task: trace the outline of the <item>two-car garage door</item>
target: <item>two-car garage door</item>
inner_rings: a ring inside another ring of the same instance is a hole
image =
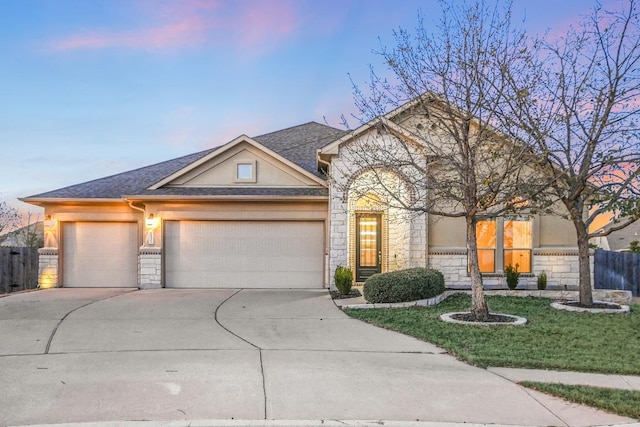
[[[165,221],[164,237],[165,282],[167,287],[185,288],[323,288],[324,234],[324,223],[319,221]]]
[[[177,288],[323,288],[324,241],[324,223],[320,221],[165,221],[163,257],[165,286]],[[63,224],[62,280],[65,287],[138,287],[138,260],[139,234],[137,222],[70,222]]]

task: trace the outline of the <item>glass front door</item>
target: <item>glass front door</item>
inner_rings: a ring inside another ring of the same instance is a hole
[[[382,256],[381,233],[381,214],[370,213],[356,214],[356,282],[363,282],[373,274],[381,272]]]

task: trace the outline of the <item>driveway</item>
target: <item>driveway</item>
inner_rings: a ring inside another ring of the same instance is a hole
[[[53,289],[0,297],[0,424],[7,425],[109,421],[161,420],[378,420],[486,423],[517,425],[584,425],[624,423],[630,420],[570,406],[524,389],[488,371],[463,364],[435,346],[349,318],[335,306],[325,291],[263,290],[195,290]]]

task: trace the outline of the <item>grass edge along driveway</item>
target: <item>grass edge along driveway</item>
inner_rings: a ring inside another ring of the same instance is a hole
[[[525,381],[519,383],[520,385],[576,403],[586,405],[623,416],[636,419],[640,419],[640,391],[634,390],[626,390],[578,385],[571,385]]]

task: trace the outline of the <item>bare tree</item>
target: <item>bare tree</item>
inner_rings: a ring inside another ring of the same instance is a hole
[[[567,209],[562,214],[572,221],[576,231],[579,259],[580,303],[589,306],[593,304],[589,256],[589,238],[603,236],[626,226],[640,217],[640,24],[637,0],[629,0],[626,9],[621,11],[608,11],[599,6],[577,27],[569,29],[563,37],[544,41],[538,44],[534,60],[527,69],[530,77],[527,84],[515,80],[511,83],[517,96],[509,100],[513,109],[504,119],[513,118],[511,130],[518,129],[515,135],[535,146],[537,152],[541,157],[539,170],[547,176],[551,195]],[[606,212],[614,213],[616,225],[608,228],[605,234],[590,232],[589,227],[597,216]]]
[[[42,231],[39,227],[40,220],[40,216],[41,215],[37,214],[34,220],[32,212],[27,212],[25,221],[26,225],[22,229],[22,239],[24,246],[29,247],[40,247],[44,246],[44,237]]]
[[[10,231],[16,228],[20,225],[20,216],[18,210],[8,205],[4,201],[0,203],[0,235]]]
[[[478,260],[476,229],[479,218],[528,208],[522,197],[525,188],[537,188],[536,176],[529,165],[532,161],[530,149],[525,144],[515,143],[496,131],[494,125],[499,124],[504,104],[516,96],[512,79],[530,74],[519,72],[530,64],[528,42],[524,32],[512,26],[511,6],[491,6],[483,1],[449,4],[442,2],[443,10],[436,34],[428,34],[421,17],[414,35],[402,28],[394,32],[396,46],[391,49],[384,48],[378,52],[391,72],[391,77],[383,78],[371,68],[371,80],[364,90],[354,83],[354,97],[363,123],[377,120],[379,133],[376,142],[364,143],[348,152],[353,161],[369,171],[369,181],[358,192],[367,195],[369,185],[387,189],[388,203],[410,212],[424,212],[438,216],[464,218],[466,226],[466,244],[472,291],[471,315],[478,321],[489,318]],[[410,192],[418,196],[408,198],[386,179],[385,171],[392,171],[403,178]],[[404,105],[396,114],[385,115],[391,110]]]

